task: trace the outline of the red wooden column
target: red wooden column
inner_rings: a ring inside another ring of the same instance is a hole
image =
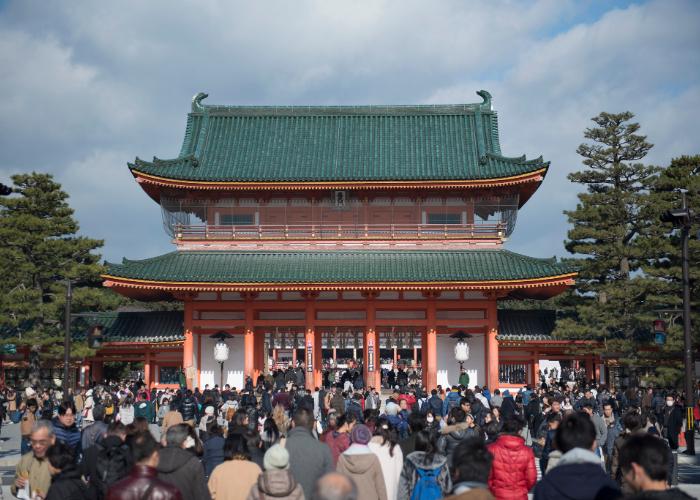
[[[486,346],[487,370],[487,382],[488,388],[492,391],[499,387],[499,349],[496,337],[498,333],[497,308],[496,296],[492,296],[487,307],[487,323]]]
[[[254,313],[252,301],[252,297],[247,297],[245,307],[244,344],[244,377],[252,377],[255,384],[255,340],[253,324],[254,318]]]
[[[320,387],[322,379],[321,354],[321,335],[316,335],[315,328],[315,299],[319,294],[316,292],[307,292],[303,294],[306,300],[306,311],[304,347],[304,359],[303,359],[305,374],[306,388],[311,391],[316,387]]]
[[[539,357],[540,355],[538,351],[534,351],[532,359],[532,378],[531,382],[534,388],[539,385]]]
[[[376,292],[368,292],[365,296],[367,300],[366,306],[367,316],[367,320],[363,342],[363,353],[364,375],[365,385],[368,387],[374,387],[380,390],[381,386],[381,368],[379,352],[379,339],[376,331],[375,318],[376,305],[374,299],[376,296]]]
[[[144,382],[149,391],[152,385],[152,377],[153,375],[151,369],[152,368],[151,361],[151,351],[147,348],[145,353],[144,368]]]
[[[193,389],[194,387],[196,376],[194,365],[194,346],[193,323],[193,305],[190,298],[186,298],[184,304],[184,334],[185,338],[183,348],[183,368],[185,373],[187,388]],[[197,366],[197,370],[201,369]]]
[[[429,293],[427,296],[426,330],[423,334],[422,343],[422,349],[423,357],[422,362],[423,366],[422,376],[424,385],[429,391],[437,387],[437,341],[435,293]]]
[[[265,331],[260,331],[254,334],[254,367],[253,382],[255,384],[259,375],[264,373],[267,354],[265,351]]]

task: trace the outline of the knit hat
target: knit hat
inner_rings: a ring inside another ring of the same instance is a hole
[[[25,390],[26,397],[29,398],[35,397],[37,393],[36,392],[32,387],[27,387]]]
[[[207,406],[204,411],[205,414],[208,415],[214,415],[214,413],[215,411],[213,406]]]
[[[350,436],[351,442],[357,444],[366,445],[372,439],[372,434],[370,430],[365,424],[359,424],[354,426],[351,432]]]
[[[284,469],[288,469],[289,465],[289,453],[283,446],[276,444],[269,448],[264,455],[263,464],[265,470]]]
[[[390,402],[386,404],[385,413],[390,416],[395,416],[397,415],[399,410],[399,406],[395,403],[394,402]]]

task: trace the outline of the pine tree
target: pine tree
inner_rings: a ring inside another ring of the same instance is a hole
[[[570,174],[568,180],[585,186],[586,191],[578,195],[579,201],[575,210],[564,211],[572,225],[564,247],[575,256],[570,262],[580,268],[576,289],[559,301],[568,306],[557,323],[555,335],[567,338],[602,340],[603,346],[601,352],[615,353],[631,365],[640,364],[638,346],[650,329],[653,316],[644,302],[650,286],[649,280],[639,273],[644,259],[644,245],[640,245],[640,237],[650,224],[646,198],[658,169],[639,163],[653,146],[639,133],[639,124],[630,122],[634,115],[629,112],[614,114],[604,112],[592,119],[597,126],[585,130],[584,137],[592,141],[580,145],[576,151],[583,159],[584,169]]]
[[[3,333],[3,342],[28,347],[30,366],[27,384],[40,385],[41,359],[61,360],[63,351],[63,325],[66,279],[73,280],[73,312],[114,309],[122,301],[116,294],[101,287],[99,254],[92,253],[103,245],[103,241],[76,235],[79,227],[67,202],[68,196],[50,174],[32,173],[12,176],[14,195],[0,197],[0,268],[4,278],[0,283],[0,329]],[[73,358],[92,353],[84,343],[75,343],[72,350]]]
[[[666,343],[658,352],[658,367],[652,381],[661,384],[678,381],[683,375],[682,351],[683,347],[682,312],[681,250],[680,231],[668,223],[660,223],[660,217],[665,211],[682,207],[680,190],[685,190],[687,202],[692,214],[689,247],[689,264],[691,288],[691,324],[695,346],[700,339],[700,242],[697,235],[700,230],[700,155],[674,158],[669,166],[663,169],[653,183],[651,192],[647,200],[647,210],[651,221],[639,241],[646,258],[641,266],[646,277],[654,278],[647,297],[648,307],[657,313],[659,317],[666,319],[669,327]]]

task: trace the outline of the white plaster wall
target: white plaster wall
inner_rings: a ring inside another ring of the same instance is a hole
[[[233,387],[240,389],[244,384],[244,365],[245,361],[244,352],[244,340],[242,335],[236,335],[226,341],[230,349],[229,358],[224,364],[224,384],[228,383]],[[219,363],[214,360],[214,347],[217,341],[203,334],[201,341],[202,351],[200,373],[200,389],[209,384],[211,388],[216,384],[220,384],[220,368]],[[195,361],[197,358],[197,342],[195,342]]]
[[[457,384],[459,379],[459,365],[454,356],[454,348],[457,341],[451,338],[447,335],[437,335],[437,384],[447,387]],[[482,385],[486,382],[485,365],[485,335],[475,335],[468,340],[470,351],[470,359],[463,364],[470,378],[470,387],[477,385]]]

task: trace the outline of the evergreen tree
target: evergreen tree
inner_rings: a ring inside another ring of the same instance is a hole
[[[666,343],[657,354],[659,358],[658,367],[652,381],[663,384],[680,380],[683,375],[683,358],[681,354],[683,347],[682,313],[681,248],[680,231],[673,227],[671,223],[660,223],[660,216],[668,210],[681,208],[681,197],[680,190],[686,190],[686,199],[692,215],[689,245],[689,263],[691,291],[691,321],[694,344],[700,339],[700,242],[697,235],[700,230],[700,155],[679,157],[672,160],[670,166],[662,170],[654,182],[646,204],[651,221],[640,240],[646,258],[642,265],[642,269],[645,275],[653,279],[647,298],[648,307],[667,320],[669,328]]]
[[[585,130],[584,137],[592,141],[580,145],[576,151],[582,157],[585,168],[568,176],[569,180],[585,186],[586,191],[578,195],[579,201],[575,210],[564,211],[572,225],[564,247],[575,256],[570,262],[580,268],[576,290],[561,298],[559,302],[568,306],[557,323],[555,335],[570,338],[603,340],[603,351],[617,354],[631,365],[640,364],[638,343],[650,329],[653,313],[649,311],[645,299],[650,287],[649,280],[639,273],[645,257],[640,238],[650,224],[646,198],[658,169],[639,163],[653,146],[639,133],[639,124],[630,122],[634,115],[629,112],[614,114],[604,112],[592,119],[597,126]]]
[[[68,196],[49,174],[33,173],[12,176],[15,195],[0,197],[0,267],[4,277],[0,284],[0,330],[5,344],[10,343],[29,348],[30,370],[27,384],[40,385],[41,358],[57,360],[62,359],[64,333],[63,328],[66,282],[69,278],[73,283],[73,312],[114,309],[122,300],[111,291],[102,288],[100,274],[103,268],[99,263],[100,255],[93,252],[103,245],[103,241],[76,235],[79,227],[67,202]],[[75,359],[91,353],[84,342],[74,344],[72,354]]]

